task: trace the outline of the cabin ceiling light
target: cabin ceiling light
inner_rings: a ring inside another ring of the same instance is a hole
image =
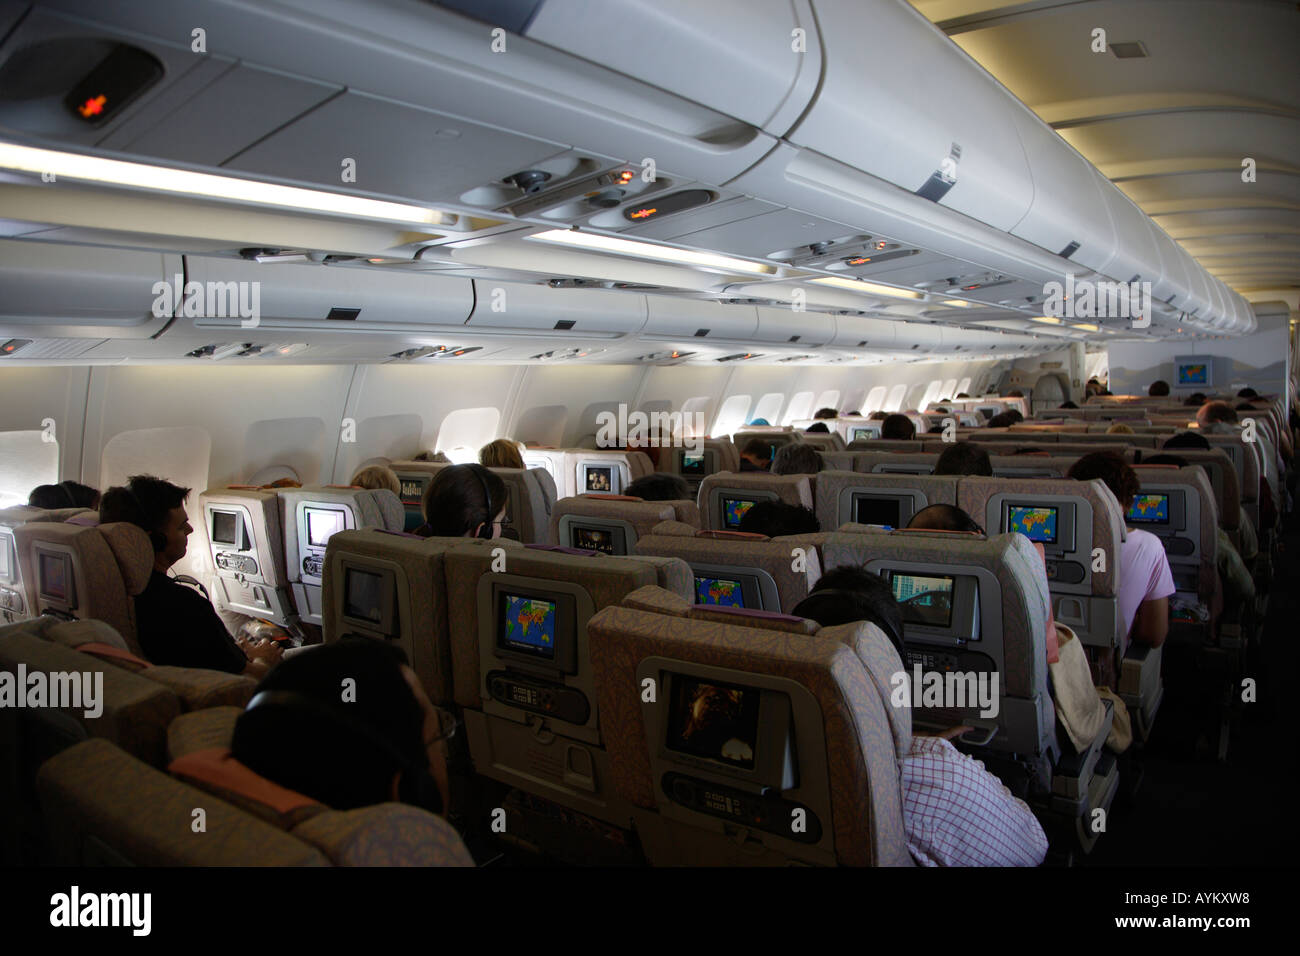
[[[1079,323],[1072,326],[1075,329],[1091,332],[1095,332],[1099,331],[1099,326],[1094,324]]]
[[[941,301],[943,305],[953,307],[968,308],[973,307],[972,303],[965,300],[957,299],[949,299]]]
[[[832,286],[857,292],[881,295],[891,297],[918,300],[923,298],[923,294],[916,291],[897,288],[859,280],[836,277],[823,277],[812,280],[812,283]]]
[[[1062,321],[1060,318],[1048,316],[1038,316],[1036,317],[1031,317],[1031,321],[1044,324],[1057,325],[1061,325]]]
[[[453,215],[429,208],[298,187],[281,185],[234,177],[44,149],[0,142],[0,168],[75,180],[174,193],[209,199],[229,200],[318,212],[427,225],[450,224],[456,220]]]
[[[529,240],[570,245],[595,251],[640,258],[646,258],[682,264],[712,268],[732,272],[741,272],[762,275],[774,275],[775,267],[724,256],[674,248],[650,243],[570,230],[550,230],[525,237]]]

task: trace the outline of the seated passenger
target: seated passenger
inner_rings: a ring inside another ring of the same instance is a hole
[[[1214,401],[1203,404],[1197,411],[1196,420],[1201,431],[1208,434],[1238,434],[1238,415],[1226,402]]]
[[[834,408],[828,407],[824,407],[819,409],[814,413],[813,418],[818,420],[827,419],[835,419],[839,417],[839,412]]]
[[[1114,422],[1106,429],[1106,434],[1120,434],[1131,435],[1136,434],[1133,427],[1123,422]]]
[[[263,490],[271,489],[294,488],[302,488],[302,482],[296,479],[288,477],[284,477],[258,487]]]
[[[858,417],[860,413],[856,410],[851,410],[845,413],[845,417]]]
[[[100,492],[91,487],[69,479],[59,483],[38,486],[29,493],[28,505],[47,510],[74,508],[98,509],[100,501]]]
[[[422,501],[422,512],[426,522],[412,532],[419,536],[469,537],[491,539],[500,538],[508,500],[508,491],[502,479],[481,464],[460,464],[441,469],[426,488]]]
[[[881,439],[910,440],[915,438],[916,431],[914,423],[904,415],[895,413],[887,416],[882,420]]]
[[[1048,848],[1046,836],[1031,810],[977,761],[959,751],[948,741],[971,728],[957,726],[932,737],[914,727],[910,749],[900,760],[904,820],[909,851],[917,863],[924,866],[1036,866],[1044,860]],[[906,658],[903,645],[904,623],[891,589],[878,576],[859,567],[840,567],[827,572],[792,613],[826,627],[859,621],[874,622],[891,641],[903,662]]]
[[[1203,393],[1198,392],[1191,395],[1182,403],[1186,406],[1193,406],[1198,407],[1202,405],[1206,402],[1207,396]]]
[[[807,508],[778,501],[763,501],[751,506],[742,517],[738,530],[742,532],[762,534],[770,538],[790,535],[811,534],[820,532],[820,524],[813,512]]]
[[[1008,392],[1006,397],[1013,398],[1020,398],[1024,397],[1023,392],[1019,389],[1014,389]]]
[[[280,659],[280,647],[270,641],[240,643],[230,636],[211,603],[196,591],[167,577],[166,571],[186,554],[188,537],[193,531],[183,505],[190,490],[155,477],[139,475],[130,477],[126,486],[111,487],[103,495],[100,507],[100,523],[129,522],[143,529],[149,536],[154,552],[154,568],[146,588],[134,598],[138,639],[145,656],[154,664],[204,668],[262,678]]]
[[[807,475],[816,474],[824,469],[824,459],[816,448],[807,444],[791,442],[780,447],[777,451],[770,470],[773,475]]]
[[[828,434],[830,430],[824,421],[817,421],[804,430],[807,433],[813,433]]]
[[[517,443],[507,438],[499,438],[482,447],[479,452],[479,463],[486,467],[497,467],[517,469],[522,469],[526,467]]]
[[[233,758],[272,782],[314,799],[335,810],[349,810],[389,802],[408,803],[441,815],[448,802],[445,740],[454,734],[456,723],[451,714],[433,707],[400,648],[368,638],[347,638],[294,654],[263,680],[235,725],[232,747]],[[351,686],[354,696],[345,700],[339,688]]]
[[[1239,511],[1238,531],[1241,544],[1239,555],[1246,560],[1252,560],[1258,555],[1258,541],[1253,522],[1248,518],[1243,509]],[[1188,449],[1211,450],[1212,446],[1204,436],[1195,432],[1187,431],[1176,434],[1164,442],[1162,448],[1166,450]],[[1261,486],[1265,483],[1261,475]]]
[[[624,490],[625,495],[640,498],[647,501],[663,501],[694,500],[695,496],[691,493],[689,483],[679,475],[658,472],[640,477],[629,484]]]
[[[419,462],[450,463],[450,461],[444,453],[427,450],[422,450],[413,456],[411,460]]]
[[[1077,409],[1080,407],[1072,401],[1067,401],[1058,406],[1061,409]]]
[[[765,427],[770,426],[770,422],[764,418],[756,418],[747,423],[751,426],[760,426]]]
[[[989,454],[975,443],[968,441],[952,443],[940,455],[933,470],[933,475],[970,475],[992,477],[993,471]]]
[[[1160,646],[1167,636],[1169,617],[1168,598],[1176,592],[1163,544],[1157,536],[1144,530],[1129,528],[1122,546],[1118,598],[1119,611],[1130,639],[1154,647]],[[1071,467],[1066,477],[1083,481],[1100,478],[1114,495],[1126,516],[1140,487],[1136,473],[1119,455],[1112,452],[1098,452],[1081,457]]]
[[[987,422],[985,427],[990,428],[1007,428],[1021,420],[1016,417],[1018,413],[1011,411],[1005,411],[994,416]]]
[[[889,417],[889,413],[879,410],[874,412],[873,412],[868,416],[868,420],[875,421],[883,421]]]
[[[1168,383],[1162,380],[1157,380],[1150,385],[1148,391],[1148,397],[1164,397],[1170,395],[1170,387]]]
[[[969,514],[957,506],[939,503],[927,506],[916,513],[906,526],[908,530],[929,530],[963,532],[970,532],[982,535],[986,532]]]
[[[769,444],[761,438],[752,438],[747,441],[740,451],[740,472],[747,472],[768,471],[771,465],[770,448]]]
[[[1242,399],[1255,399],[1259,397],[1259,393],[1251,387],[1245,387],[1238,391],[1236,397]]]
[[[382,465],[372,465],[359,470],[352,478],[349,484],[356,487],[372,490],[386,489],[400,496],[401,483],[396,473],[389,467]]]

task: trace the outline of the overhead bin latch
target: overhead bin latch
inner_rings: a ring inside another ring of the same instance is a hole
[[[957,167],[961,154],[961,148],[958,143],[953,142],[948,156],[944,158],[939,167],[915,193],[920,197],[931,201],[938,202],[950,190],[957,180]]]

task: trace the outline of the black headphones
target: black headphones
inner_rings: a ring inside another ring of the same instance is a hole
[[[902,633],[891,622],[873,614],[863,619],[877,626],[890,638],[900,655],[904,655],[904,642]],[[851,598],[859,602],[863,599],[861,592],[842,589],[827,588],[811,591],[807,594],[809,599],[822,595],[839,596]]]
[[[487,471],[483,465],[476,466],[471,464],[467,466],[479,481],[483,491],[485,504],[485,517],[475,537],[486,540],[492,539],[493,533],[494,515],[492,511],[492,501],[488,484],[480,470]]]
[[[128,483],[120,486],[130,497],[134,503],[140,515],[142,522],[147,523],[149,519],[148,511]],[[152,547],[155,553],[164,551],[167,546],[167,538],[163,533],[151,529],[148,533]]]
[[[314,723],[341,737],[351,737],[355,743],[378,750],[395,764],[401,772],[398,791],[401,802],[419,807],[436,814],[443,814],[443,803],[441,791],[428,768],[414,765],[377,731],[362,721],[345,717],[339,710],[303,693],[285,690],[272,690],[257,693],[246,706],[245,715],[253,713],[268,715],[277,712],[310,719]]]

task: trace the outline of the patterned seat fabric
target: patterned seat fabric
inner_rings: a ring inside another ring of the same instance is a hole
[[[603,609],[591,622],[593,662],[616,788],[632,805],[653,812],[637,818],[663,826],[667,837],[650,845],[649,854],[659,862],[679,862],[683,853],[700,862],[736,862],[734,843],[709,832],[712,828],[673,814],[672,801],[655,782],[650,751],[660,745],[651,739],[642,705],[638,667],[649,658],[665,658],[665,670],[673,661],[725,669],[734,673],[734,682],[743,684],[747,674],[783,678],[803,687],[814,699],[821,713],[826,778],[823,782],[801,775],[797,794],[826,793],[831,814],[825,829],[832,849],[823,856],[792,849],[789,842],[754,830],[749,837],[766,846],[774,863],[784,858],[855,865],[910,865],[903,828],[897,744],[907,736],[891,726],[888,699],[880,696],[878,681],[869,674],[863,660],[892,650],[867,647],[884,639],[877,633],[868,636],[866,627],[796,634],[764,628],[761,618],[733,622],[687,619],[626,606]],[[902,669],[895,654],[882,668]],[[643,592],[635,597],[642,607],[651,602]]]

